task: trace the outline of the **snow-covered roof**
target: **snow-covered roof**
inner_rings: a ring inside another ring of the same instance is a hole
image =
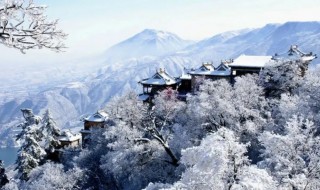
[[[148,99],[149,97],[149,95],[145,94],[141,94],[138,96],[139,100],[144,101]]]
[[[195,70],[188,72],[192,75],[199,75],[216,76],[230,76],[231,74],[231,70],[228,65],[222,62],[217,68],[211,67],[210,66],[210,70],[203,70],[203,67],[198,68],[200,69]]]
[[[85,118],[84,119],[85,121],[96,122],[105,122],[108,118],[108,114],[105,112],[101,110],[99,111],[96,112],[96,113]]]
[[[178,78],[184,80],[191,80],[191,75],[188,73],[192,70],[184,68],[182,75]]]
[[[61,135],[60,137],[59,135],[59,140],[62,141],[66,141],[71,142],[81,139],[81,134],[74,134],[69,130],[65,130],[67,131],[63,131]]]
[[[172,85],[177,83],[178,81],[173,77],[168,74],[164,69],[161,69],[155,73],[151,78],[145,79],[144,79],[138,83],[144,84],[155,85]]]
[[[194,75],[210,75],[212,71],[214,71],[215,68],[214,67],[212,63],[203,63],[202,66],[197,69],[191,70],[189,73],[189,74]]]
[[[231,75],[231,71],[230,67],[226,64],[225,63],[221,63],[212,73],[212,75],[217,76],[229,76]]]
[[[244,55],[245,54],[241,55],[237,58],[230,64],[229,63],[229,67],[256,67],[261,68],[265,66],[265,64],[271,61],[272,56],[260,56]]]
[[[311,52],[309,53],[305,53],[300,50],[299,50],[297,45],[292,45],[288,51],[288,52],[280,54],[277,54],[277,53],[271,58],[274,60],[279,61],[277,60],[282,60],[287,61],[285,60],[291,61],[302,60],[300,61],[306,62],[311,61],[316,58],[317,58],[317,56]]]

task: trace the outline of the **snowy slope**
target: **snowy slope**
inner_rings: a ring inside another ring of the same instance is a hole
[[[291,44],[298,44],[301,48],[307,52],[312,51],[318,55],[320,51],[320,22],[290,22],[283,24],[269,24],[264,27],[255,29],[248,29],[223,33],[214,36],[193,44],[167,32],[151,30],[146,30],[123,42],[114,46],[105,53],[105,61],[95,64],[99,70],[95,73],[88,76],[79,82],[74,82],[54,87],[36,94],[27,95],[8,98],[3,97],[0,103],[0,125],[6,124],[21,117],[19,109],[23,107],[31,107],[37,113],[43,113],[46,108],[50,108],[58,122],[59,126],[70,127],[75,127],[81,125],[79,119],[82,115],[91,113],[103,108],[110,99],[114,96],[122,94],[131,89],[141,93],[141,87],[137,82],[142,79],[151,76],[159,67],[166,68],[167,72],[175,76],[179,76],[184,67],[196,67],[200,65],[202,61],[213,61],[217,66],[222,59],[235,58],[241,54],[264,55],[270,55],[287,51]],[[5,131],[0,129],[0,137]],[[6,126],[6,134],[10,132]]]

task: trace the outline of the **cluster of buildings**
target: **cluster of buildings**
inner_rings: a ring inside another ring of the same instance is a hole
[[[139,82],[143,88],[143,93],[138,96],[140,100],[147,102],[151,100],[159,91],[169,88],[176,89],[179,93],[179,98],[183,100],[188,93],[192,93],[196,91],[199,85],[199,80],[208,79],[214,80],[225,79],[233,83],[235,77],[247,74],[259,73],[264,68],[266,64],[272,61],[286,60],[294,62],[295,61],[301,61],[304,63],[309,64],[312,60],[316,58],[316,55],[312,53],[304,53],[299,50],[297,46],[291,46],[288,52],[281,54],[276,54],[273,56],[257,56],[241,55],[237,58],[223,61],[216,67],[210,62],[203,63],[199,68],[193,69],[185,69],[183,73],[180,77],[172,77],[164,69],[160,69],[152,76],[150,78],[144,79]],[[108,121],[108,114],[103,111],[97,111],[97,112],[83,119],[84,126],[82,130],[80,131],[81,135],[76,135],[66,131],[60,138],[61,146],[66,147],[64,146],[75,147],[80,146],[80,141],[84,147],[90,140],[90,135],[94,129],[104,128]]]
[[[287,53],[280,54],[276,54],[273,56],[263,56],[241,55],[237,58],[223,61],[216,67],[210,62],[203,63],[199,68],[193,69],[185,69],[180,77],[174,77],[168,74],[164,69],[159,69],[151,78],[144,79],[139,82],[143,88],[143,93],[139,95],[139,99],[147,102],[151,100],[154,96],[158,92],[165,89],[169,87],[178,91],[180,99],[184,100],[187,93],[192,93],[196,91],[201,83],[200,81],[204,79],[218,80],[219,79],[225,79],[233,83],[235,78],[236,77],[241,76],[247,74],[259,73],[265,66],[269,62],[282,60],[295,61],[301,61],[307,64],[317,57],[312,52],[308,53],[304,53],[298,49],[297,45],[292,45]]]

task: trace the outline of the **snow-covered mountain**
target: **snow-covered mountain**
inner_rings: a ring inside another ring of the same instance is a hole
[[[320,22],[289,22],[284,24],[269,24],[264,27],[255,29],[247,29],[219,34],[193,44],[188,41],[183,40],[171,33],[152,30],[146,30],[112,47],[104,55],[106,60],[98,67],[99,71],[87,77],[80,82],[74,82],[60,85],[45,91],[25,97],[17,97],[13,99],[3,100],[0,103],[0,124],[6,124],[21,117],[19,109],[23,107],[29,107],[33,109],[35,113],[43,113],[45,108],[50,108],[59,125],[66,127],[73,127],[81,125],[79,119],[81,115],[91,113],[103,108],[110,99],[114,96],[122,94],[131,89],[140,92],[141,88],[137,82],[142,79],[150,76],[160,67],[165,68],[171,74],[179,77],[184,67],[195,67],[200,65],[202,61],[213,61],[217,65],[223,59],[235,58],[241,54],[264,55],[270,55],[287,51],[291,44],[297,44],[303,50],[307,52],[312,51],[319,54],[320,50]],[[9,133],[8,126],[5,133]],[[2,132],[0,128],[0,137]]]
[[[145,30],[124,41],[123,41],[107,50],[106,55],[105,53],[106,58],[110,61],[117,61],[132,58],[137,58],[145,56],[161,56],[170,54],[182,49],[189,45],[193,43],[192,41],[184,40],[172,33],[158,30],[149,29],[145,29]]]
[[[261,28],[242,30],[234,32],[237,35],[228,35],[230,32],[216,35],[211,38],[201,41],[185,49],[183,55],[205,60],[212,60],[217,62],[223,59],[230,58],[235,58],[242,54],[257,55],[273,55],[276,53],[286,52],[290,46],[290,45],[295,44],[299,45],[304,51],[309,52],[311,51],[316,52],[320,52],[320,22],[288,22],[284,24],[269,24]],[[227,34],[227,38],[220,38],[226,34]]]

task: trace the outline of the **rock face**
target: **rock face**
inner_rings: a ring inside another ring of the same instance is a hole
[[[12,98],[0,101],[0,123],[3,127],[0,130],[0,136],[4,136],[4,133],[10,134],[14,128],[8,124],[21,118],[19,109],[25,107],[32,108],[36,114],[42,114],[48,107],[51,111],[53,116],[57,121],[58,125],[69,128],[79,126],[80,122],[79,120],[82,115],[93,113],[104,107],[113,96],[120,95],[132,89],[140,93],[141,89],[137,82],[144,78],[150,77],[155,72],[157,68],[165,68],[167,72],[174,76],[179,76],[184,68],[198,67],[204,61],[213,61],[215,65],[219,64],[221,60],[226,59],[235,58],[242,54],[257,55],[271,55],[278,53],[286,52],[291,44],[297,44],[300,48],[306,52],[312,51],[319,54],[320,50],[320,22],[289,22],[284,24],[269,24],[262,28],[254,29],[246,29],[238,31],[226,32],[196,43],[184,40],[173,34],[172,33],[147,29],[140,33],[112,47],[104,53],[105,61],[100,64],[95,64],[99,70],[95,74],[85,77],[79,82],[75,82],[62,85],[31,95]],[[0,145],[8,144],[10,140],[2,141]],[[317,63],[318,59],[313,62]]]

